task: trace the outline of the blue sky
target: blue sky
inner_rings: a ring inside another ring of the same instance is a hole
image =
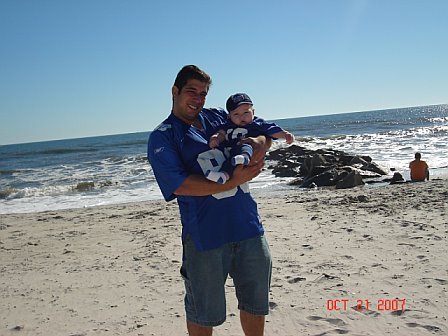
[[[258,116],[271,119],[448,103],[448,0],[276,0],[231,0],[221,1],[199,0],[182,1],[170,0],[0,0],[0,144],[16,143],[145,131],[151,130],[167,116],[171,107],[171,87],[178,71],[184,64],[197,64],[211,75],[214,83],[209,93],[206,106],[223,106],[231,93],[245,91],[253,98]]]

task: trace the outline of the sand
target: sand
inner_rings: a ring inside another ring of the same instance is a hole
[[[266,335],[448,335],[448,243],[448,180],[377,187],[362,187],[346,190],[307,190],[292,189],[286,192],[256,196],[273,257],[273,276],[270,296],[271,311],[266,324]],[[147,202],[30,214],[2,215],[0,221],[0,335],[64,335],[68,336],[101,335],[187,335],[183,305],[183,285],[179,272],[181,256],[180,226],[176,202],[151,201]],[[227,284],[228,312],[227,321],[215,330],[214,335],[242,335],[231,280]]]

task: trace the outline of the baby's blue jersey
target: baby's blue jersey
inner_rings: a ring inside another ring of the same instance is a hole
[[[221,109],[203,109],[200,114],[204,129],[200,130],[183,122],[171,113],[169,117],[150,134],[148,145],[148,159],[151,165],[158,184],[166,201],[176,198],[179,206],[183,229],[182,234],[183,241],[190,234],[198,250],[208,250],[219,247],[227,243],[239,241],[262,235],[264,231],[260,221],[256,204],[249,192],[248,183],[244,184],[229,191],[207,196],[177,196],[173,193],[179,188],[188,176],[193,174],[202,175],[208,170],[219,171],[226,158],[223,152],[218,149],[210,149],[208,144],[210,136],[214,134],[227,120],[227,113]]]
[[[238,126],[228,119],[225,125],[221,129],[225,132],[226,136],[226,140],[222,146],[233,146],[239,142],[243,137],[256,137],[260,135],[263,135],[272,137],[273,134],[283,131],[283,129],[274,123],[265,121],[264,119],[258,117],[254,117],[254,120],[250,124],[243,126]]]

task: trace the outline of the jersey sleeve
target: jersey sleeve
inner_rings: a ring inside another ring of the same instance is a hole
[[[262,134],[272,137],[272,134],[280,132],[284,131],[281,127],[274,123],[265,121],[264,119],[257,117],[255,117],[254,122],[259,128]]]
[[[150,134],[148,144],[148,159],[158,184],[165,200],[168,201],[173,200],[176,196],[174,193],[189,175],[185,170],[185,169],[174,140],[173,132],[170,124],[163,124]]]

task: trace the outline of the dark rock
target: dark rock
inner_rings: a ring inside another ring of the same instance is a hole
[[[288,185],[292,185],[293,186],[298,185],[298,186],[302,185],[303,181],[303,179],[299,177],[300,178],[297,178],[289,182]]]
[[[393,176],[390,180],[390,184],[404,183],[405,181],[405,180],[402,175],[402,174],[398,173],[400,172],[395,172]]]
[[[356,186],[363,185],[365,184],[362,179],[361,175],[356,171],[352,171],[343,179],[339,181],[336,185],[336,189],[343,189],[352,188]]]
[[[357,156],[356,156],[354,157],[353,157],[349,164],[349,165],[353,165],[360,164],[362,166],[366,166],[370,163],[368,162],[361,157]]]
[[[338,175],[338,173],[335,169],[331,169],[324,172],[314,176],[312,176],[304,180],[301,186],[301,187],[305,188],[317,186],[317,187],[330,186],[334,186],[336,183],[336,179]]]
[[[373,162],[371,162],[366,165],[368,166],[364,166],[360,169],[370,171],[377,173],[381,175],[387,175],[387,172],[377,164]]]
[[[291,167],[283,166],[277,166],[272,169],[272,172],[275,176],[280,177],[295,177],[299,175],[295,170],[290,168]]]

